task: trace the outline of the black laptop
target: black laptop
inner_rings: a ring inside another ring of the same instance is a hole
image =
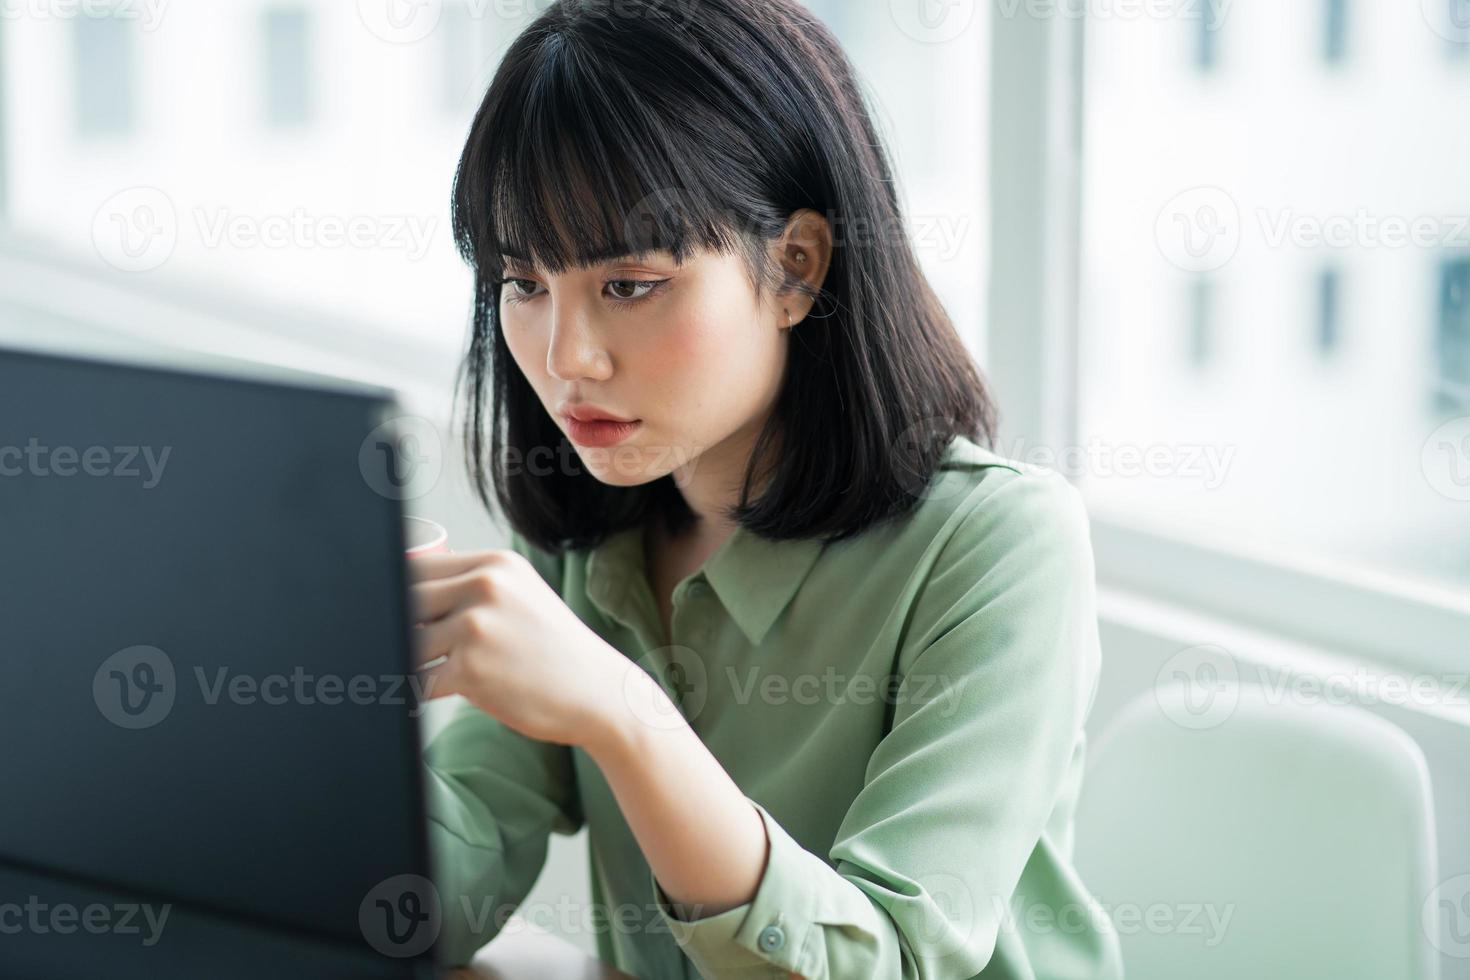
[[[261,381],[0,350],[0,978],[387,978],[432,977],[439,910],[429,877],[418,723],[406,610],[403,527],[391,396],[386,391]]]

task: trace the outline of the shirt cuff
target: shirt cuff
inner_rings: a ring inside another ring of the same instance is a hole
[[[789,973],[801,974],[801,961],[812,925],[811,906],[812,861],[831,873],[826,863],[796,842],[759,803],[750,800],[763,822],[769,843],[768,860],[755,894],[749,902],[714,915],[694,920],[680,920],[651,870],[650,878],[656,905],[678,946],[705,977],[754,976],[782,977]]]

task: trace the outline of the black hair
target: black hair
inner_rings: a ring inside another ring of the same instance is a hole
[[[578,458],[508,351],[499,316],[505,253],[554,273],[615,257],[665,249],[680,263],[697,249],[743,255],[753,285],[812,295],[813,311],[791,331],[786,370],[773,411],[757,440],[731,521],[766,539],[844,538],[905,513],[916,503],[954,435],[992,445],[996,412],[980,374],[924,275],[903,226],[891,167],[848,59],[831,33],[796,0],[616,0],[558,0],[512,41],[473,119],[454,179],[452,213],[456,246],[474,273],[474,318],[461,376],[468,407],[465,446],[476,494],[493,513],[495,503],[527,541],[552,551],[593,546],[611,533],[658,516],[676,533],[694,519],[670,475],[633,487],[611,486],[579,468],[509,466],[543,446],[561,460]],[[816,210],[838,229],[827,274],[818,291],[769,260],[768,248],[796,210]],[[770,477],[752,500],[757,476]]]

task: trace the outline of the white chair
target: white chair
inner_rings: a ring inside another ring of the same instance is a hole
[[[1131,702],[1098,741],[1086,772],[1076,822],[1077,870],[1115,922],[1129,980],[1240,980],[1247,977],[1304,980],[1438,980],[1440,959],[1420,913],[1436,879],[1435,830],[1427,765],[1417,744],[1397,726],[1360,708],[1295,702],[1288,689],[1279,698],[1249,684],[1228,689],[1234,708],[1203,726],[1186,690],[1165,684]]]

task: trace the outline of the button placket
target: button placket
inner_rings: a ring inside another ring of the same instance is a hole
[[[776,920],[762,929],[758,936],[757,942],[762,952],[769,954],[775,952],[783,947],[787,938],[781,924],[783,920],[783,914],[778,913]]]
[[[696,610],[691,613],[689,605],[691,600],[702,600],[711,594],[711,587],[706,581],[696,578],[684,585],[682,594],[675,597],[672,621],[671,640],[675,643],[688,642],[696,645],[705,642],[708,637],[708,629],[704,622],[705,617]],[[691,628],[682,624],[691,614],[695,614],[695,625]]]

